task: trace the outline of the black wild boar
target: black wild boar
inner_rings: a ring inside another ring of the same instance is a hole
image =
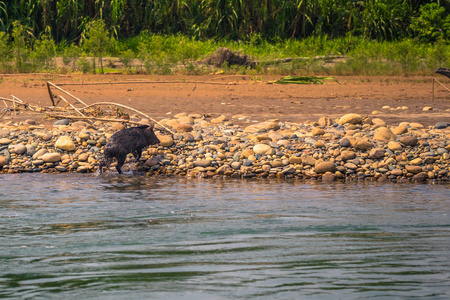
[[[125,161],[128,153],[132,153],[136,162],[140,159],[143,149],[151,145],[160,143],[153,130],[154,125],[152,124],[151,126],[145,125],[123,129],[112,135],[104,149],[104,158],[99,165],[99,172],[101,175],[103,166],[107,166],[109,168],[111,162],[114,157],[118,160],[116,167],[117,171],[122,174],[121,168]]]

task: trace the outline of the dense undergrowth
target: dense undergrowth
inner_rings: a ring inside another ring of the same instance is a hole
[[[157,74],[184,74],[195,75],[221,72],[234,74],[337,75],[417,75],[430,74],[438,67],[450,67],[450,4],[447,0],[438,2],[405,0],[335,1],[322,0],[314,1],[250,1],[207,0],[203,1],[174,0],[160,1],[110,1],[72,0],[68,1],[36,0],[0,1],[0,73],[48,72],[53,73],[100,73],[109,72]],[[203,62],[221,46],[250,57],[252,64],[210,66]],[[284,58],[300,58],[287,62],[280,61]]]
[[[326,36],[282,40],[278,42],[271,42],[257,37],[247,42],[206,40],[198,40],[180,35],[164,36],[143,33],[137,37],[120,40],[110,40],[104,50],[93,49],[84,44],[80,46],[62,43],[57,45],[49,37],[36,40],[34,50],[23,45],[27,43],[16,38],[17,44],[13,43],[9,44],[4,36],[0,35],[0,73],[42,72],[59,73],[87,73],[102,72],[118,72],[126,74],[158,74],[163,75],[176,74],[197,75],[221,72],[227,74],[260,74],[305,75],[321,74],[332,75],[419,75],[432,74],[437,67],[450,67],[450,48],[443,40],[434,44],[418,43],[412,39],[405,39],[401,41],[383,42],[356,37],[330,38]],[[226,47],[233,51],[247,55],[259,63],[252,66],[244,66],[224,64],[220,68],[204,64],[203,60],[220,47]],[[285,63],[278,62],[282,59],[305,57]],[[102,67],[99,61],[105,61]]]

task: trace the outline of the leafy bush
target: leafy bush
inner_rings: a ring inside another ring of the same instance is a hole
[[[65,47],[63,51],[62,56],[63,63],[67,66],[71,65],[73,71],[77,70],[76,69],[76,64],[78,59],[81,55],[82,51],[78,46],[72,44],[70,45]]]
[[[450,37],[450,15],[446,11],[444,7],[440,6],[436,3],[429,3],[420,7],[420,15],[412,20],[410,27],[416,34],[421,40],[429,42],[434,42],[440,39],[448,40]]]
[[[11,53],[10,48],[8,44],[8,37],[6,33],[4,32],[0,32],[0,71],[3,72],[8,72],[8,70],[10,70],[9,62],[11,58]]]
[[[86,37],[83,43],[86,49],[87,49],[99,60],[101,69],[101,73],[103,74],[103,63],[102,59],[106,53],[113,45],[113,40],[109,37],[109,33],[103,20],[98,20],[91,22],[88,28],[86,33]],[[95,59],[93,59],[94,69],[95,74]]]
[[[56,51],[56,46],[54,41],[49,33],[47,33],[42,35],[40,39],[36,40],[34,44],[34,50],[31,54],[35,68],[39,69],[41,68],[48,69],[53,66],[53,61]]]
[[[12,37],[13,40],[12,45],[12,49],[14,54],[16,69],[19,72],[25,72],[28,67],[27,61],[29,54],[29,28],[23,25],[18,21],[13,22]]]

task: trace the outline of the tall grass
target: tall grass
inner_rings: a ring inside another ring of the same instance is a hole
[[[94,72],[92,57],[119,57],[125,67],[120,70],[126,73],[168,74],[178,73],[197,75],[216,71],[212,67],[199,63],[219,47],[224,47],[251,56],[253,60],[260,62],[254,67],[224,66],[223,70],[227,73],[252,74],[327,75],[414,75],[431,74],[436,68],[450,66],[450,46],[442,40],[434,44],[417,43],[415,39],[405,39],[396,42],[378,41],[363,37],[350,36],[335,38],[331,38],[325,35],[300,39],[288,39],[271,42],[255,34],[249,41],[215,40],[200,40],[182,35],[157,35],[144,32],[135,37],[121,40],[113,40],[112,46],[101,50],[91,48],[87,42],[80,46],[66,42],[56,45],[47,34],[37,38],[27,35],[26,27],[18,26],[14,31],[14,40],[9,42],[6,34],[0,32],[0,72],[22,72],[35,71],[58,72]],[[294,60],[288,63],[273,63],[279,59],[303,57],[310,59]],[[336,56],[343,56],[346,58],[335,61],[331,59],[316,59],[317,56],[331,57]],[[55,57],[61,57],[63,64],[55,64]]]
[[[448,23],[446,19],[450,11],[449,1],[417,0],[368,0],[364,1],[344,0],[158,0],[0,0],[0,30],[10,33],[16,20],[28,27],[37,36],[49,28],[55,41],[80,41],[91,20],[104,19],[108,30],[117,38],[134,37],[144,30],[154,34],[162,34],[166,35],[181,34],[199,39],[215,38],[247,41],[257,34],[273,42],[290,38],[301,38],[326,35],[333,37],[342,37],[348,34],[380,40],[392,40],[417,36],[431,37],[444,34],[439,29],[444,30],[448,38],[449,28],[441,28]],[[428,33],[429,25],[442,26]]]

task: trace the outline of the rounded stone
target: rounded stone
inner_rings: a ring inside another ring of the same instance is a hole
[[[6,165],[8,164],[8,158],[4,156],[0,155],[0,168],[1,168]]]
[[[78,136],[81,140],[86,140],[90,139],[90,134],[84,131],[81,131]]]
[[[42,160],[46,163],[52,163],[57,162],[61,160],[61,154],[56,152],[52,152],[54,153],[47,153],[43,155],[42,156]]]
[[[422,168],[423,167],[412,165],[407,165],[406,168],[407,171],[414,174],[417,174],[423,171]]]
[[[354,151],[348,150],[344,150],[343,152],[342,150],[341,156],[342,160],[346,161],[347,160],[354,159],[356,157],[356,153]]]
[[[403,171],[400,169],[393,169],[391,172],[392,175],[397,176],[401,176],[403,175]]]
[[[325,147],[325,143],[322,141],[317,141],[314,145],[315,148],[321,148]]]
[[[402,146],[401,143],[394,141],[390,141],[387,146],[388,146],[388,150],[389,148],[390,150],[395,152],[396,151],[400,151],[402,150]]]
[[[159,161],[156,158],[152,157],[146,161],[145,164],[145,165],[149,167],[154,167],[152,166],[158,165]]]
[[[89,154],[87,153],[83,153],[78,156],[78,160],[83,162],[88,160],[89,156]]]
[[[64,125],[66,126],[70,124],[70,121],[67,119],[60,119],[62,120],[58,120],[53,123],[53,126],[60,126]]]
[[[423,172],[421,172],[413,176],[411,180],[413,181],[411,182],[424,182],[427,178],[427,173]]]
[[[400,135],[405,133],[408,132],[408,125],[404,124],[403,124],[396,127],[394,129],[393,127],[391,131],[396,135]]]
[[[422,158],[418,157],[419,158],[416,158],[410,161],[410,164],[413,165],[421,165],[423,162]]]
[[[435,124],[435,128],[438,129],[444,129],[448,127],[449,125],[449,123],[448,122],[440,121],[442,122],[438,122]]]
[[[239,162],[235,162],[231,163],[230,167],[235,170],[239,170],[241,167],[241,163]]]
[[[332,182],[336,180],[336,178],[335,174],[324,174],[322,177],[322,181],[325,182]]]
[[[211,160],[207,159],[203,159],[205,160],[199,160],[193,161],[194,166],[197,167],[201,167],[205,168],[211,165]]]
[[[36,159],[41,156],[48,152],[47,149],[43,148],[39,150],[35,152],[35,153],[32,157],[32,159]]]
[[[193,131],[193,127],[191,125],[187,124],[182,124],[180,125],[175,129],[179,132],[185,133],[187,132],[191,132]]]
[[[252,161],[249,159],[244,159],[243,161],[243,165],[248,167],[253,165]]]
[[[20,143],[14,146],[14,151],[16,154],[20,154],[20,155],[25,153],[27,150],[26,146],[24,144]]]
[[[289,158],[289,163],[292,164],[302,164],[302,160],[301,157],[295,156],[293,156]]]
[[[255,153],[253,150],[249,149],[245,149],[242,153],[242,157],[247,158],[248,158],[252,155],[256,154]]]
[[[364,139],[357,142],[355,146],[355,149],[360,150],[367,150],[372,148],[373,146],[373,144],[369,141]]]
[[[322,173],[331,172],[335,170],[336,168],[336,164],[335,166],[334,162],[328,161],[324,161],[326,162],[321,162],[316,165],[315,168],[315,172],[318,173]]]
[[[349,139],[347,138],[342,138],[339,143],[341,147],[350,147],[351,143]]]
[[[385,150],[380,148],[375,148],[377,149],[372,149],[369,153],[369,157],[373,159],[378,159],[384,157],[384,156],[386,152]]]
[[[321,128],[315,128],[312,130],[312,134],[317,136],[321,136],[325,134],[325,130]]]
[[[413,146],[417,145],[418,141],[417,137],[413,136],[405,136],[400,138],[400,143],[404,144],[406,146]]]
[[[360,124],[362,121],[362,116],[358,114],[352,113],[351,113],[343,116],[339,119],[338,124],[343,125],[348,123],[351,124]]]
[[[276,161],[271,162],[271,167],[274,168],[281,168],[285,165],[279,160],[274,160]]]
[[[376,129],[373,138],[376,140],[386,141],[395,140],[396,138],[396,136],[389,128],[385,127],[380,127]]]
[[[160,144],[158,145],[165,147],[171,147],[174,143],[174,141],[172,137],[167,135],[157,135],[158,139],[160,140]]]
[[[12,141],[8,138],[0,138],[0,145],[7,145],[11,143]]]
[[[60,136],[56,142],[55,143],[55,147],[66,151],[71,151],[75,150],[76,147],[71,137],[67,136]]]
[[[269,145],[265,144],[256,144],[253,148],[253,152],[257,154],[262,155],[266,154],[268,151],[272,149],[273,148]]]

